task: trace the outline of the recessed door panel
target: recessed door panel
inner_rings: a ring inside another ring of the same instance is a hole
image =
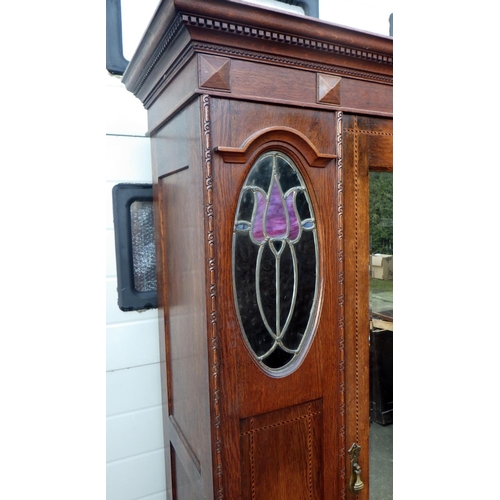
[[[322,400],[317,400],[242,420],[240,438],[242,478],[242,500],[306,499],[311,500],[322,498]]]

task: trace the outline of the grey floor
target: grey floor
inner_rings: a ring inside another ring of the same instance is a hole
[[[384,426],[372,421],[370,431],[370,500],[393,500],[393,425],[388,425]]]

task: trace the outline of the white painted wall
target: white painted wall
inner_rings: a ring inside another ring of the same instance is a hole
[[[286,3],[275,0],[242,0],[247,2],[279,10],[281,10],[304,15],[304,9],[298,6],[290,5]]]
[[[112,187],[119,182],[152,183],[150,141],[145,135],[147,124],[146,112],[139,100],[125,89],[120,78],[106,74],[106,184],[107,196],[106,231],[106,449],[106,500],[165,500],[166,494],[159,337],[158,326],[158,313],[156,309],[143,312],[122,312],[117,305],[117,283],[112,206]]]
[[[165,471],[158,319],[158,311],[136,312],[122,312],[117,305],[117,285],[111,191],[114,185],[121,182],[148,183],[152,181],[149,139],[145,135],[147,124],[146,112],[139,100],[124,88],[120,77],[105,75],[106,129],[106,188],[107,194],[106,237],[106,500],[166,500],[167,496]],[[343,0],[333,3],[326,0],[320,0],[320,16],[324,20],[386,35],[389,31],[390,0]],[[125,59],[130,60],[158,4],[158,0],[122,0],[123,42]],[[266,7],[273,7],[275,0],[250,0],[254,3],[262,2]],[[298,13],[297,7],[290,7],[291,12]]]
[[[365,31],[387,36],[389,35],[389,17],[392,12],[393,14],[396,0],[319,0],[319,11],[320,19],[333,23],[346,26]]]
[[[389,15],[394,12],[395,0],[319,0],[319,15],[321,20],[327,21],[332,23],[387,36],[389,35]],[[269,8],[273,8],[281,10],[287,10],[296,14],[303,14],[304,12],[301,7],[291,5],[275,0],[241,0],[241,1],[255,4],[259,4]]]

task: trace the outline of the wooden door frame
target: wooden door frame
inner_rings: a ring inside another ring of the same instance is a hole
[[[346,499],[369,500],[369,442],[370,420],[369,363],[369,171],[393,171],[392,147],[392,119],[347,114],[343,114],[339,121],[341,129],[338,133],[341,156],[343,199],[344,275],[345,381],[346,432],[345,461]],[[349,487],[351,464],[348,450],[353,443],[357,443],[361,448],[359,463],[361,470],[361,478],[366,486],[361,491],[355,494],[349,492]]]

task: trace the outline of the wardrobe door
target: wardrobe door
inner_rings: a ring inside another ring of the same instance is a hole
[[[344,183],[345,284],[345,338],[346,368],[345,372],[346,394],[346,439],[349,447],[355,443],[356,447],[346,455],[348,494],[360,500],[368,500],[370,496],[368,479],[369,473],[370,393],[369,385],[370,373],[370,309],[369,300],[370,278],[369,171],[379,171],[392,172],[393,164],[392,148],[393,144],[393,119],[343,114],[342,121],[342,148]],[[357,493],[352,493],[357,477],[355,465],[357,462],[364,487]]]

